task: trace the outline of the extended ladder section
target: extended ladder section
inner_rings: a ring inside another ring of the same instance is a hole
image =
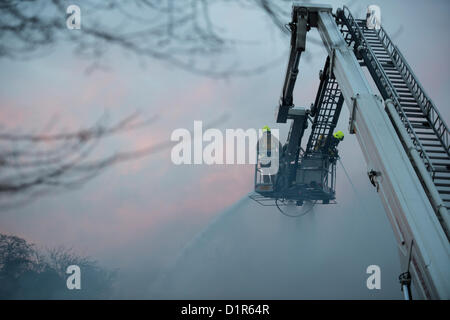
[[[407,134],[399,136],[407,150],[411,141],[413,147],[417,152],[426,170],[420,170],[421,164],[411,161],[430,198],[438,192],[439,196],[434,196],[435,199],[430,199],[445,230],[444,216],[448,214],[446,209],[450,209],[450,158],[449,131],[447,126],[433,102],[427,95],[400,51],[393,43],[383,28],[377,30],[366,28],[366,20],[354,19],[347,7],[337,13],[337,17],[340,29],[348,45],[353,47],[356,57],[363,61],[363,65],[367,67],[380,93],[385,101],[390,100],[393,106],[392,110],[387,109],[389,116],[393,118],[391,111],[396,114],[394,118],[399,119],[398,124],[393,120],[395,128]],[[424,181],[432,181],[428,186]],[[431,176],[431,180],[426,175]]]
[[[324,68],[320,75],[320,83],[318,92],[316,96],[315,102],[311,110],[311,115],[313,118],[313,122],[311,131],[305,152],[306,155],[319,151],[323,151],[327,152],[330,143],[330,139],[337,124],[344,100],[335,77],[330,73],[330,60],[328,56]]]

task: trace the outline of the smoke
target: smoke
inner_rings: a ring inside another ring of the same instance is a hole
[[[276,208],[261,206],[246,196],[223,212],[182,250],[172,267],[167,270],[150,289],[149,298],[190,299],[365,299],[374,298],[391,299],[402,298],[397,279],[400,269],[391,231],[382,212],[370,216],[349,201],[344,201],[334,205],[317,205],[305,215],[299,218],[291,218],[281,215]],[[373,264],[380,265],[382,276],[382,290],[368,290],[366,284],[366,268]]]

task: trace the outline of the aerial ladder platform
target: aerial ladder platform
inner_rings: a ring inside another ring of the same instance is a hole
[[[411,282],[418,298],[435,299],[450,299],[450,216],[450,163],[449,130],[438,110],[421,85],[404,57],[383,28],[368,28],[365,19],[355,19],[346,6],[333,13],[331,6],[293,3],[292,20],[289,24],[291,32],[291,49],[284,84],[276,118],[278,123],[292,122],[286,144],[279,147],[279,171],[266,179],[259,163],[255,167],[255,191],[260,199],[295,201],[299,206],[306,200],[328,204],[335,199],[335,164],[338,157],[337,149],[329,146],[344,100],[350,112],[349,132],[356,135],[366,161],[368,176],[372,184],[376,187],[396,237],[403,271],[399,278],[405,298],[411,298]],[[301,54],[306,50],[306,34],[312,28],[317,28],[328,54],[325,65],[320,74],[320,83],[316,98],[310,109],[294,106],[292,93],[296,82]],[[308,122],[312,123],[311,132],[304,150],[300,144]],[[377,89],[374,91],[362,68],[366,68]]]

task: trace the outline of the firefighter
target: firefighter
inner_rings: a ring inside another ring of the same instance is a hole
[[[339,142],[343,140],[344,138],[344,134],[343,132],[339,130],[340,131],[335,132],[333,135],[333,137],[337,139]]]
[[[266,125],[262,128],[263,134],[258,143],[259,147],[258,148],[258,153],[259,151],[258,158],[259,165],[261,168],[261,173],[264,183],[271,183],[273,184],[271,175],[267,174],[268,169],[265,168],[269,167],[270,169],[271,161],[270,161],[272,146],[272,137],[270,127]]]
[[[331,138],[330,140],[330,144],[329,149],[330,155],[333,160],[336,160],[338,156],[337,146],[344,138],[344,134],[343,132],[339,130],[340,131],[335,132]]]

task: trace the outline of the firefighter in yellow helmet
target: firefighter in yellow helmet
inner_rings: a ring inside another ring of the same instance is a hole
[[[343,132],[339,130],[340,131],[335,132],[333,135],[333,137],[339,140],[340,141],[342,141],[344,138],[344,134]]]
[[[333,160],[337,159],[338,155],[337,147],[340,142],[344,139],[344,133],[340,130],[335,132],[330,140],[330,145],[329,149],[330,155],[332,159]]]

